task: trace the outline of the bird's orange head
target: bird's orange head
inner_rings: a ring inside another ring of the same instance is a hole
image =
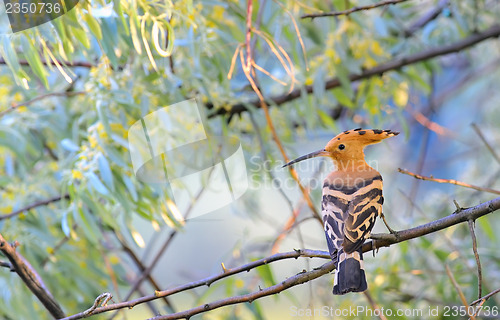
[[[387,138],[395,136],[400,133],[389,130],[365,129],[358,128],[340,133],[328,142],[324,149],[302,156],[284,165],[284,167],[298,162],[307,159],[320,156],[330,157],[337,165],[339,169],[348,167],[351,162],[353,166],[356,161],[364,161],[364,154],[363,150],[365,146],[377,143]]]

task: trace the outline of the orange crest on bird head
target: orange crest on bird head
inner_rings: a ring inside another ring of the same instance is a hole
[[[325,150],[329,152],[333,152],[337,150],[343,150],[349,147],[360,147],[362,148],[367,145],[377,143],[387,138],[398,135],[400,132],[395,132],[391,130],[367,129],[358,128],[356,129],[348,130],[343,132],[339,134],[329,141],[325,148]],[[344,145],[344,148],[339,148],[340,145]]]
[[[336,161],[340,161],[356,159],[364,159],[364,155],[363,150],[365,146],[379,142],[387,138],[398,135],[400,133],[391,130],[367,129],[358,128],[351,130],[345,131],[339,134],[329,141],[325,148],[300,157],[287,163],[283,167],[311,158],[321,156],[326,156],[331,158]]]

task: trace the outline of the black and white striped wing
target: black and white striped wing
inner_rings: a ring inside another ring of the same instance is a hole
[[[345,221],[347,218],[349,208],[350,196],[348,190],[325,182],[323,188],[322,211],[325,234],[330,255],[335,259],[337,251],[341,249],[344,238],[344,229]],[[351,194],[355,192],[354,190]]]
[[[382,177],[379,175],[372,178],[364,180],[360,183],[352,187],[338,186],[325,182],[323,189],[323,195],[322,208],[324,228],[330,254],[333,258],[337,250],[343,248],[346,253],[351,253],[358,249],[363,243],[369,235],[374,225],[376,217],[382,212],[383,197],[382,192]]]

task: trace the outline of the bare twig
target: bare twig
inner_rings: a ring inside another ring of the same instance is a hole
[[[106,306],[108,301],[112,299],[112,297],[111,293],[105,292],[100,295],[95,299],[94,303],[90,308],[83,312],[82,313],[85,317],[89,316],[99,305],[104,306]]]
[[[0,118],[4,116],[6,114],[22,106],[27,106],[35,102],[51,97],[55,97],[59,96],[67,97],[86,94],[88,92],[82,91],[66,91],[62,92],[54,92],[41,95],[34,98],[25,102],[20,103],[11,105],[9,108],[0,112]]]
[[[416,172],[420,174],[423,170],[426,163],[425,159],[426,159],[428,153],[430,142],[430,131],[425,127],[428,130],[424,130],[422,137],[422,142],[420,148],[417,162],[416,167]],[[429,82],[430,82],[430,91],[428,95],[428,104],[426,110],[422,113],[425,115],[431,115],[435,110],[435,103],[434,99],[436,88],[436,81],[435,72],[431,70]],[[421,184],[419,180],[413,180],[410,191],[409,196],[413,203],[414,203],[420,186]],[[409,216],[412,217],[413,215],[413,207],[410,207]]]
[[[477,241],[474,229],[474,224],[473,220],[469,220],[468,222],[469,228],[471,234],[472,242],[472,246],[477,265],[478,283],[478,298],[480,299],[482,295],[482,272],[480,260],[477,248]]]
[[[43,268],[44,268],[46,264],[50,261],[51,257],[66,243],[71,239],[69,236],[65,236],[50,250],[50,254],[41,261],[43,262],[40,262],[40,267]],[[77,224],[74,224],[72,228],[74,231],[77,227]]]
[[[389,246],[393,244],[415,238],[445,229],[451,226],[468,221],[470,219],[475,220],[482,216],[494,211],[500,209],[500,197],[494,199],[474,207],[464,209],[459,212],[455,212],[448,216],[420,226],[402,231],[398,231],[394,234],[372,234],[370,238],[377,241],[373,243],[368,242],[363,245],[363,250],[370,251],[364,246],[372,245],[377,248],[382,247]]]
[[[446,272],[456,290],[462,302],[466,309],[468,314],[472,320],[475,320],[475,316],[470,314],[467,301],[463,292],[457,282],[455,278],[448,265],[446,263],[445,266]]]
[[[395,58],[387,62],[359,73],[354,73],[347,76],[351,82],[370,78],[381,75],[387,72],[400,69],[405,66],[414,64],[437,57],[464,50],[490,38],[495,38],[500,36],[500,24],[496,24],[481,32],[472,34],[470,36],[451,44],[429,49],[418,53],[399,58]],[[249,110],[247,104],[255,108],[260,108],[261,103],[258,98],[246,103],[238,103],[231,106],[230,108],[222,107],[215,110],[209,115],[210,118],[222,115],[232,116]],[[298,88],[288,93],[272,97],[266,101],[266,105],[281,105],[299,98],[303,92],[309,94],[313,93],[313,85],[309,85],[302,88]],[[341,81],[337,78],[329,78],[325,84],[325,89],[329,90],[341,86]],[[210,103],[206,104],[207,109],[213,109],[214,105]]]
[[[279,250],[279,247],[281,243],[292,229],[298,226],[296,223],[296,221],[300,212],[303,202],[306,198],[302,197],[297,207],[292,209],[292,214],[285,223],[282,229],[277,237],[273,243],[271,252],[276,254]],[[317,171],[313,175],[314,178],[317,178],[317,175],[322,171],[323,167],[323,162],[321,162],[319,167]],[[306,186],[306,192],[309,193],[311,186]],[[313,218],[317,218],[314,215]]]
[[[407,109],[414,119],[418,122],[423,126],[439,135],[440,135],[452,138],[456,138],[457,134],[449,129],[440,125],[437,123],[431,120],[421,112],[417,110],[415,110],[409,105],[408,104]]]
[[[417,179],[429,181],[433,181],[439,183],[446,183],[464,187],[495,194],[500,195],[500,191],[494,189],[476,186],[463,182],[452,179],[441,179],[430,177],[424,176],[410,172],[410,171],[404,169],[398,168],[398,172],[412,176]]]
[[[244,57],[243,50],[239,51],[242,68],[247,79],[253,90],[259,98],[260,107],[263,109],[267,125],[271,133],[273,139],[285,162],[289,160],[282,143],[277,133],[269,112],[269,109],[264,97],[257,84],[257,81],[255,73],[255,66],[252,51],[251,41],[253,33],[260,34],[263,39],[267,42],[274,54],[281,62],[285,70],[291,76],[291,89],[293,88],[294,82],[294,76],[293,65],[284,50],[278,46],[279,50],[273,49],[274,45],[257,30],[252,27],[253,0],[247,0],[247,14],[245,43],[246,51],[246,57]],[[295,170],[290,166],[290,174],[297,184],[303,196],[312,212],[313,216],[317,219],[319,223],[323,222],[316,208],[312,202],[308,192],[304,186],[301,183]],[[288,66],[281,57],[280,52],[285,57],[288,62]]]
[[[448,6],[449,4],[449,0],[440,0],[437,6],[433,8],[424,14],[420,17],[407,28],[404,33],[406,37],[410,37],[416,32],[435,19],[440,15],[444,8]]]
[[[158,251],[152,262],[148,267],[141,271],[139,277],[135,280],[127,294],[124,300],[128,300],[140,286],[145,279],[149,276],[159,260],[176,235],[178,230],[173,230],[168,237],[161,247]],[[112,319],[118,314],[116,313],[110,318]]]
[[[475,123],[472,123],[471,125],[480,138],[486,146],[487,147],[489,151],[498,163],[500,163],[500,157],[495,151],[493,148],[488,142],[482,133],[482,132],[479,128]]]
[[[458,80],[451,83],[445,88],[441,90],[435,94],[432,100],[434,106],[441,106],[447,101],[452,98],[456,97],[460,92],[463,92],[464,88],[468,85],[479,79],[483,79],[489,75],[493,74],[499,68],[500,64],[500,58],[496,58],[476,68],[472,68]],[[428,107],[423,109],[428,109]]]
[[[500,293],[500,288],[497,289],[489,293],[483,297],[474,301],[470,304],[471,306],[483,301],[485,301],[492,297],[494,295]]]
[[[128,300],[133,294],[140,286],[145,279],[149,276],[156,265],[174,238],[177,234],[179,230],[172,230],[165,241],[161,247],[157,252],[151,263],[140,275],[135,281],[129,291],[124,300]],[[193,200],[190,204],[185,213],[183,217],[184,220],[187,220],[192,211],[193,207],[196,202],[202,195],[205,190],[202,188],[195,196]],[[209,172],[208,180],[211,176],[215,167],[212,167]],[[109,318],[111,320],[119,313],[117,312]]]
[[[118,233],[115,231],[114,233],[119,242],[121,246],[123,251],[129,256],[139,269],[141,273],[145,273],[146,269],[147,269],[142,262],[137,256],[133,250],[128,245],[122,235]],[[160,286],[152,276],[150,273],[146,277],[153,287],[157,291],[161,290]],[[164,296],[164,301],[167,306],[173,311],[175,310],[173,306],[169,300],[165,297]]]
[[[57,63],[60,65],[64,65],[68,67],[76,67],[91,68],[95,66],[94,64],[87,62],[83,61],[67,62],[58,61],[56,62],[51,60],[48,62],[42,59],[41,58],[41,63],[44,65],[50,65],[57,66]],[[30,66],[28,61],[24,60],[19,60],[19,65],[24,66]],[[6,61],[2,58],[0,58],[0,65],[7,65]]]
[[[47,205],[52,203],[57,202],[63,199],[69,199],[69,194],[66,194],[62,196],[57,196],[47,199],[39,201],[38,201],[20,209],[14,211],[8,214],[0,216],[0,221],[6,219],[16,216],[24,212],[38,207]]]
[[[494,211],[500,209],[500,197],[499,197],[474,207],[468,208],[435,221],[410,229],[396,232],[396,234],[373,234],[370,240],[363,245],[363,253],[419,237],[436,232],[469,220],[475,220]],[[265,264],[280,260],[301,257],[317,257],[329,259],[329,254],[323,251],[297,250],[293,252],[281,253],[235,268],[227,269],[222,273],[168,290],[157,292],[153,295],[142,297],[134,300],[113,304],[95,309],[91,315],[124,308],[131,308],[142,303],[184,291],[210,284],[223,278],[239,273],[247,271]],[[336,267],[332,260],[318,268],[308,272],[301,273],[275,285],[246,295],[228,298],[185,311],[165,316],[155,319],[177,319],[188,318],[193,315],[227,305],[239,303],[241,299],[249,302],[262,297],[278,293],[289,288],[306,282],[328,273]],[[74,320],[84,318],[80,312],[63,320]]]
[[[342,11],[329,12],[313,14],[307,14],[300,17],[303,19],[308,18],[315,19],[313,18],[324,17],[332,17],[344,15],[348,16],[349,15],[355,12],[362,11],[364,11],[376,8],[383,6],[392,5],[408,1],[409,0],[385,0],[387,1],[383,1],[370,5],[362,6],[358,7],[354,7],[350,9]]]
[[[61,318],[66,316],[57,302],[44,284],[41,278],[38,274],[25,258],[21,254],[16,251],[15,246],[13,246],[6,241],[0,233],[0,249],[10,262],[15,271],[26,285],[52,315],[56,318]]]
[[[9,269],[10,271],[15,272],[15,270],[12,265],[11,263],[3,261],[0,261],[0,267],[4,267]]]
[[[381,320],[387,320],[387,318],[384,314],[383,312],[380,312],[380,308],[375,301],[369,292],[369,290],[367,290],[363,292],[363,293],[367,299],[371,306],[373,310],[379,310],[379,312],[374,314],[377,314]]]

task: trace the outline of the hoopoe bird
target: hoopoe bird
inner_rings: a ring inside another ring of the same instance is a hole
[[[369,237],[377,216],[381,217],[389,230],[393,232],[386,222],[382,212],[382,206],[384,199],[382,193],[383,186],[381,174],[366,163],[364,156],[364,147],[371,144],[377,143],[387,138],[395,136],[400,133],[389,130],[363,129],[359,128],[341,133],[330,140],[324,149],[302,156],[284,165],[288,166],[300,161],[320,156],[330,157],[336,166],[336,171],[331,172],[324,180],[322,195],[322,215],[325,234],[330,255],[336,263],[336,267],[333,294],[340,295],[350,292],[361,292],[367,290],[367,283],[363,263],[362,246],[365,240]]]

